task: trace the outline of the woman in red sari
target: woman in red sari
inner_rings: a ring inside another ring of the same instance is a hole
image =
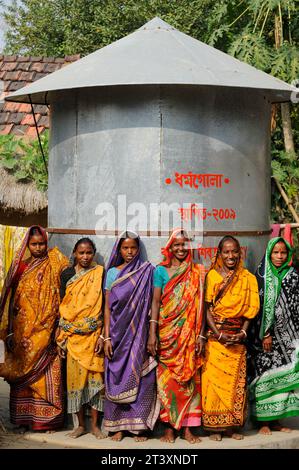
[[[165,431],[161,441],[173,443],[175,439],[175,430],[183,429],[183,438],[190,443],[201,442],[193,433],[190,428],[200,426],[201,419],[200,376],[199,371],[202,361],[200,355],[202,342],[200,337],[203,329],[202,320],[203,281],[204,271],[203,267],[192,262],[192,252],[188,244],[188,239],[182,229],[177,229],[172,234],[166,246],[162,251],[165,259],[156,269],[154,273],[154,295],[152,305],[148,350],[153,356],[158,355],[157,381],[158,391],[161,404],[160,420],[165,424]]]
[[[68,264],[68,259],[56,248],[49,250],[47,246],[47,236],[45,230],[38,226],[33,226],[28,230],[21,247],[12,264],[5,282],[0,302],[0,318],[1,322],[0,337],[6,341],[6,354],[5,363],[0,365],[0,374],[10,385],[10,413],[12,423],[31,428],[36,431],[47,430],[54,430],[63,426],[63,404],[61,370],[61,363],[57,353],[54,337],[58,319],[60,273]]]

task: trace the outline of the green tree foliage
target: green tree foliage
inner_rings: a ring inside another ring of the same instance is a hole
[[[38,140],[32,140],[28,141],[19,138],[13,135],[0,135],[0,165],[8,171],[13,174],[17,181],[30,182],[34,182],[39,190],[46,191],[48,184],[48,177],[44,162],[41,155]],[[47,163],[48,157],[48,139],[49,141],[48,130],[40,136],[45,156]]]
[[[183,32],[205,42],[289,83],[295,79],[299,79],[299,0],[119,0],[13,0],[12,5],[6,8],[5,17],[8,28],[6,35],[6,53],[53,56],[61,56],[78,53],[85,55],[109,44],[132,32],[157,15]],[[273,173],[283,186],[298,212],[299,208],[298,183],[298,157],[293,153],[285,153],[281,121],[278,113],[277,118],[277,127],[272,138]],[[273,220],[292,220],[276,188],[273,192]],[[299,105],[292,105],[291,114],[296,153],[299,147]]]
[[[240,31],[232,41],[228,51],[233,55],[246,62],[274,76],[290,83],[299,78],[299,52],[298,48],[299,40],[299,15],[298,2],[291,0],[250,0],[244,3],[244,11],[243,20],[246,15],[246,27]],[[299,147],[299,106],[294,104],[291,109],[291,116],[294,138],[295,152],[285,152],[281,120],[278,112],[277,117],[277,127],[272,137],[272,173],[282,185],[292,203],[295,207],[297,214],[299,209],[299,196],[298,192],[299,180],[299,160],[297,154]],[[277,188],[274,186],[272,201],[272,219],[276,221],[293,221],[283,200]]]
[[[231,1],[222,0],[216,2],[211,14],[212,20],[208,19],[209,44],[225,51],[239,59],[280,79],[290,83],[294,80],[299,81],[299,0],[245,0]],[[298,213],[299,209],[299,196],[298,192],[299,180],[298,170],[299,166],[298,150],[299,146],[299,105],[294,103],[291,107],[291,118],[294,138],[295,152],[286,153],[285,149],[280,114],[276,113],[277,127],[272,137],[272,173],[282,185]],[[283,200],[274,184],[272,202],[272,220],[277,221],[293,221]]]
[[[86,55],[121,38],[137,29],[155,16],[159,16],[184,32],[204,41],[208,38],[209,25],[206,19],[214,8],[215,2],[211,0],[62,0],[13,0],[12,4],[6,8],[4,16],[8,27],[5,52],[9,54],[21,54],[55,56],[60,57],[71,54],[77,54]]]

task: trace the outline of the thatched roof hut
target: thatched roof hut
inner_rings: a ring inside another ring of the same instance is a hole
[[[38,191],[34,183],[18,182],[13,175],[8,173],[5,169],[0,167],[0,224],[6,225],[23,226],[27,226],[38,223],[39,224],[45,226],[47,225],[47,197],[45,193]]]
[[[80,55],[67,56],[63,58],[45,57],[26,57],[13,55],[9,56],[0,55],[0,86],[0,114],[0,135],[12,134],[21,138],[36,139],[37,135],[30,104],[18,104],[3,101],[6,95],[51,73],[79,59]],[[35,183],[18,182],[13,175],[0,166],[0,225],[28,226],[34,224],[47,225],[47,196],[36,188]],[[48,107],[44,104],[34,106],[35,117],[40,135],[49,127]]]

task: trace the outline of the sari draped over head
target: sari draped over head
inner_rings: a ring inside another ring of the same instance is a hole
[[[259,314],[254,320],[251,326],[248,337],[249,343],[249,387],[250,399],[252,407],[251,412],[255,420],[263,422],[271,421],[293,416],[299,416],[299,314],[299,273],[289,264],[293,251],[289,243],[280,236],[269,241],[265,255],[258,268],[256,274],[259,287],[261,306]],[[274,247],[279,242],[284,242],[289,253],[286,260],[280,268],[275,267],[271,260],[271,254]],[[264,352],[263,347],[263,339],[265,335],[271,335],[272,339],[271,352]]]
[[[0,302],[2,319],[1,324],[1,337],[6,336],[8,330],[10,310],[8,305],[13,301],[13,321],[12,325],[14,342],[15,346],[12,352],[7,351],[5,363],[0,366],[0,374],[10,383],[11,389],[10,399],[11,419],[15,424],[31,425],[34,430],[52,429],[61,425],[63,420],[62,407],[61,368],[54,341],[54,335],[58,320],[60,272],[68,265],[68,259],[56,248],[48,250],[43,258],[37,258],[27,265],[24,261],[26,257],[31,227],[26,234],[20,249],[12,263],[6,279]],[[38,229],[46,242],[47,237],[44,229],[38,226],[33,226]]]
[[[95,350],[101,331],[103,322],[102,317],[102,287],[103,267],[95,264],[89,268],[81,270],[68,280],[66,287],[66,292],[60,306],[59,334],[56,340],[58,345],[67,351],[67,377],[68,399],[68,413],[78,412],[84,403],[88,403],[96,409],[102,410],[102,397],[99,396],[99,392],[104,389],[103,373],[104,369],[104,357],[96,355]]]
[[[273,325],[275,313],[275,305],[280,293],[283,280],[291,268],[289,264],[292,258],[293,250],[288,242],[281,237],[277,237],[270,240],[267,246],[266,253],[263,262],[263,275],[257,277],[259,284],[264,289],[263,304],[263,310],[261,326],[259,334],[260,339],[263,339],[264,335],[271,327]],[[284,264],[278,268],[274,266],[271,260],[271,254],[274,247],[279,242],[284,242],[288,251],[288,256]]]
[[[205,428],[215,431],[220,431],[233,427],[243,426],[246,416],[246,348],[244,344],[225,345],[218,341],[211,329],[208,329],[207,335],[208,339],[205,350],[205,359],[202,371],[202,392],[203,424]],[[218,331],[227,334],[238,334],[245,320],[254,318],[259,309],[258,287],[255,277],[244,268],[241,258],[235,269],[231,271],[223,278],[220,273],[223,263],[221,257],[217,255],[206,277],[205,294],[205,301],[210,304],[209,309]]]
[[[175,273],[166,284],[161,297],[161,304],[159,316],[159,343],[158,352],[159,360],[157,372],[157,385],[162,408],[160,414],[161,421],[170,423],[175,429],[179,429],[183,426],[200,426],[201,409],[200,396],[200,382],[199,369],[202,364],[202,358],[196,355],[196,340],[200,332],[202,320],[203,308],[202,300],[204,271],[203,266],[192,263],[192,253],[190,248],[187,257],[180,265]],[[178,229],[173,231],[171,236],[162,252],[164,259],[161,266],[169,266],[173,255],[170,248],[174,240],[183,230]]]
[[[159,414],[159,406],[156,395],[155,374],[156,360],[147,353],[147,345],[149,326],[149,312],[151,307],[153,267],[149,262],[142,262],[139,249],[135,257],[120,271],[118,276],[112,285],[109,294],[110,322],[110,334],[113,350],[113,356],[111,360],[105,359],[105,376],[106,398],[104,410],[104,424],[106,429],[113,432],[127,430],[136,434],[143,430],[152,429]],[[121,238],[119,238],[114,245],[107,269],[119,266],[123,261],[120,252]]]

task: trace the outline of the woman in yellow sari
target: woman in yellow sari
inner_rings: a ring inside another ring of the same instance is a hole
[[[36,431],[47,430],[54,430],[63,426],[63,402],[61,372],[61,361],[57,354],[57,350],[54,338],[58,320],[60,273],[68,264],[68,259],[56,248],[48,250],[47,245],[47,236],[45,230],[38,226],[33,226],[28,230],[21,247],[13,261],[4,285],[0,302],[1,324],[1,338],[6,340],[6,354],[5,363],[0,365],[0,376],[4,377],[10,385],[10,413],[12,423],[31,428]]]
[[[227,436],[242,440],[243,435],[232,431],[243,426],[245,420],[246,400],[246,347],[244,343],[250,320],[256,316],[259,310],[259,298],[256,278],[243,267],[239,242],[234,237],[226,236],[219,243],[216,258],[209,271],[206,278],[205,299],[207,310],[207,319],[208,329],[206,335],[208,339],[205,350],[205,359],[202,371],[202,396],[203,422],[204,428],[211,432],[210,438],[219,441],[223,438],[221,432],[225,431]]]
[[[61,293],[62,301],[60,307],[59,333],[57,337],[57,342],[62,357],[67,356],[67,403],[68,413],[77,413],[79,425],[69,436],[73,438],[77,438],[86,433],[83,405],[91,405],[91,432],[98,440],[107,436],[98,428],[98,411],[103,411],[104,385],[103,375],[104,369],[104,357],[98,355],[103,346],[101,331],[103,322],[102,307],[102,287],[103,267],[96,264],[93,260],[96,250],[94,243],[88,238],[82,238],[76,244],[73,251],[75,262],[74,266],[66,269],[61,275]]]
[[[161,404],[160,420],[164,423],[165,431],[161,441],[172,443],[175,441],[175,430],[183,429],[182,437],[192,444],[200,442],[200,438],[195,435],[191,429],[200,425],[201,421],[200,372],[201,363],[199,337],[202,331],[203,281],[204,271],[203,266],[192,263],[192,253],[187,236],[181,229],[177,229],[173,233],[162,252],[166,258],[156,269],[154,273],[154,288],[148,345],[148,351],[154,356],[158,356],[157,382],[158,392]]]

